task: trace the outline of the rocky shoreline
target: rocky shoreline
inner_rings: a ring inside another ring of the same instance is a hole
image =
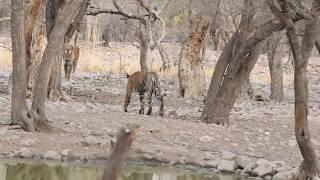
[[[297,176],[299,169],[298,167],[290,167],[283,161],[269,161],[265,159],[250,160],[246,157],[242,156],[238,156],[232,152],[224,151],[222,154],[222,159],[218,160],[213,160],[188,162],[188,160],[172,161],[169,162],[149,156],[136,154],[130,157],[128,161],[129,164],[135,164],[151,166],[171,166],[196,170],[200,168],[209,173],[220,174],[222,173],[233,174],[250,179],[259,180],[293,180]],[[96,165],[107,162],[107,156],[103,157],[94,157],[78,156],[73,154],[67,149],[61,152],[49,151],[43,154],[35,154],[26,148],[25,147],[8,154],[0,154],[0,158],[7,160],[13,159],[17,161],[22,160],[29,160],[33,161],[40,160],[53,160],[56,162],[62,162],[82,164],[87,163]],[[319,177],[314,177],[313,180],[319,180]]]

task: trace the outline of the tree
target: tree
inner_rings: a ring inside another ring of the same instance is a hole
[[[286,27],[286,32],[293,55],[294,63],[294,79],[295,101],[295,133],[298,145],[300,149],[303,159],[297,179],[301,180],[310,179],[314,176],[320,176],[320,170],[319,161],[314,148],[309,130],[307,117],[308,115],[308,90],[307,67],[309,58],[312,50],[315,45],[320,33],[320,21],[319,17],[320,9],[320,1],[314,0],[312,5],[311,12],[308,12],[299,5],[296,13],[306,18],[305,32],[304,33],[302,42],[299,41],[296,28],[294,25],[293,19],[289,7],[297,4],[293,4],[291,1],[283,0],[278,0],[281,10],[273,3],[269,2],[268,4],[273,12]]]
[[[132,144],[137,132],[138,132],[139,128],[140,127],[136,124],[129,124],[126,128],[122,128],[119,133],[117,138],[117,142],[113,145],[112,150],[112,151],[109,157],[108,162],[104,170],[102,180],[116,180],[120,177],[123,166],[129,152],[131,144]]]
[[[149,71],[148,64],[148,59],[150,59],[150,55],[151,51],[157,47],[162,58],[164,66],[166,61],[163,57],[165,57],[162,45],[161,44],[162,39],[166,36],[166,27],[165,22],[161,16],[162,12],[167,5],[171,0],[167,0],[158,8],[152,4],[151,0],[148,6],[143,0],[136,0],[138,5],[137,9],[141,9],[144,11],[141,13],[132,13],[125,10],[116,0],[112,0],[113,4],[116,9],[116,11],[108,9],[104,10],[91,6],[87,14],[88,15],[95,16],[99,14],[114,14],[123,16],[126,19],[130,19],[137,20],[139,23],[138,35],[139,39],[140,57],[140,63],[141,71]],[[160,33],[154,33],[154,29],[157,21],[161,23],[161,29]],[[154,34],[160,34],[159,38]]]
[[[216,65],[212,79],[209,88],[203,112],[202,113],[201,118],[203,122],[221,124],[228,123],[229,112],[230,112],[233,105],[240,92],[242,85],[245,80],[249,79],[249,75],[258,59],[263,46],[265,37],[260,34],[264,34],[264,29],[268,26],[273,26],[272,22],[265,23],[258,29],[257,19],[254,19],[255,11],[254,5],[252,0],[244,0],[242,18],[239,27],[224,48],[222,53]]]
[[[274,33],[271,37],[270,36],[267,42],[268,56],[269,65],[271,80],[271,90],[270,99],[274,100],[279,102],[282,101],[284,95],[283,88],[283,79],[282,58],[282,50],[280,46],[281,46],[281,40],[282,34],[283,33],[279,32],[278,33]]]
[[[180,96],[183,97],[199,96],[203,96],[205,92],[205,74],[202,66],[205,52],[207,38],[208,38],[207,33],[209,29],[209,23],[203,21],[203,16],[197,16],[194,20],[191,27],[191,31],[189,35],[186,39],[182,47],[178,63],[178,73],[180,89]]]
[[[64,1],[58,0],[54,1],[59,5],[59,12],[51,26],[46,25],[50,29],[48,38],[48,42],[45,48],[39,68],[34,90],[32,105],[30,109],[28,107],[26,103],[27,73],[27,43],[25,31],[24,18],[25,13],[22,6],[25,5],[25,1],[21,0],[14,0],[12,4],[12,23],[14,27],[12,27],[13,57],[13,81],[12,104],[12,109],[11,116],[13,124],[19,124],[25,131],[41,131],[52,130],[46,117],[45,104],[48,93],[49,78],[52,73],[51,69],[55,63],[59,63],[62,59],[56,57],[61,53],[65,40],[69,32],[71,32],[74,27],[75,19],[80,18],[81,10],[86,8],[87,4],[87,0],[76,0]]]

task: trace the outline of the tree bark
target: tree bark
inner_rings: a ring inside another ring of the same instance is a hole
[[[45,31],[43,31],[41,25],[42,19],[44,16],[44,8],[45,0],[31,0],[28,5],[29,7],[27,11],[28,11],[28,15],[26,17],[25,35],[26,41],[26,47],[27,69],[27,82],[28,80],[27,89],[27,96],[30,97],[32,96],[34,88],[35,79],[37,71],[37,66],[39,65],[41,58],[45,44],[41,44],[43,43],[43,38]],[[36,52],[39,51],[41,52]]]
[[[24,0],[12,0],[11,9],[11,25],[12,53],[13,68],[12,85],[13,85],[12,90],[12,95],[11,116],[12,124],[19,124],[26,127],[26,125],[20,120],[24,118],[28,112],[28,108],[26,102],[27,75],[27,63],[26,50],[25,27],[25,13],[24,9],[26,4]]]
[[[87,2],[84,0],[72,0],[64,3],[60,10],[48,39],[48,43],[45,49],[40,66],[36,82],[35,89],[32,106],[31,110],[28,112],[26,116],[21,117],[21,122],[27,126],[22,128],[28,131],[47,131],[52,129],[46,117],[45,104],[47,96],[49,79],[51,73],[49,73],[57,54],[58,54],[63,46],[65,37],[67,33],[69,28],[75,19],[81,8]]]
[[[106,166],[104,170],[102,180],[118,180],[121,174],[122,169],[129,152],[131,144],[132,144],[137,132],[139,128],[139,126],[135,124],[131,124],[126,128],[121,129],[118,135],[117,141],[112,148],[112,150],[111,155],[110,155]]]
[[[271,90],[270,99],[278,102],[282,101],[284,95],[283,88],[283,75],[282,62],[282,58],[280,44],[282,33],[276,33],[272,36],[271,36],[267,43],[268,45],[268,57],[269,65],[271,80]]]
[[[49,99],[56,100],[61,100],[68,101],[69,97],[65,94],[62,88],[61,82],[62,80],[62,75],[61,68],[63,59],[63,55],[66,44],[70,43],[74,33],[75,33],[79,26],[81,21],[86,13],[86,8],[87,10],[88,3],[82,3],[79,11],[75,19],[68,28],[67,33],[64,39],[64,43],[62,47],[60,47],[59,52],[55,58],[54,64],[53,65],[51,69],[51,74],[49,82],[48,92],[47,96]],[[62,1],[60,0],[56,0],[47,4],[47,22],[46,20],[48,35],[47,35],[49,39],[49,37],[58,14],[58,10],[60,9],[62,5]]]
[[[151,24],[150,20],[146,18],[144,21],[143,25],[144,29],[143,30],[141,29],[139,33],[140,41],[140,67],[142,72],[148,72],[149,69],[148,66],[147,60],[150,59],[151,49],[150,50],[152,38],[151,29]]]
[[[192,24],[191,31],[189,35],[186,39],[181,50],[178,65],[178,73],[180,89],[180,96],[183,97],[189,98],[193,96],[204,96],[206,84],[205,86],[205,76],[204,71],[202,65],[203,57],[204,59],[206,41],[208,29],[209,29],[209,23],[205,23],[200,29],[200,24],[203,20],[202,16],[197,16]]]
[[[312,142],[308,124],[308,88],[307,67],[309,58],[312,50],[320,33],[320,22],[318,14],[320,13],[320,1],[314,0],[312,6],[311,11],[314,11],[315,16],[309,18],[305,28],[303,39],[301,44],[298,38],[297,32],[288,9],[288,2],[285,0],[278,0],[282,11],[278,10],[278,8],[272,3],[269,4],[270,8],[273,12],[280,20],[286,27],[290,46],[292,50],[294,62],[294,80],[295,102],[295,133],[297,142],[303,158],[303,161],[300,167],[300,171],[296,179],[303,180],[307,179],[311,179],[315,176],[320,176],[320,168],[319,161],[317,156]]]

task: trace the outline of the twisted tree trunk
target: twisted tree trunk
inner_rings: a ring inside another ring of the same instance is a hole
[[[312,142],[308,124],[308,88],[307,67],[309,58],[312,50],[315,45],[317,38],[320,34],[320,21],[319,17],[320,11],[320,1],[317,0],[313,1],[311,10],[315,16],[311,16],[306,25],[302,43],[299,41],[296,29],[293,22],[293,18],[290,13],[288,1],[284,0],[279,0],[281,10],[274,4],[269,2],[270,8],[273,12],[285,26],[286,28],[290,46],[292,50],[294,62],[294,80],[295,102],[295,136],[303,158],[303,161],[300,167],[300,171],[296,179],[302,180],[311,179],[315,176],[320,176],[320,164]]]

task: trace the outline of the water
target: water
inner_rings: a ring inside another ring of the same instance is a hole
[[[0,180],[100,180],[102,175],[103,169],[103,165],[95,165],[73,164],[62,163],[42,161],[36,161],[30,162],[24,161],[0,160]],[[219,175],[201,171],[189,170],[185,170],[176,168],[164,167],[151,167],[132,165],[128,165],[124,170],[122,175],[121,180],[242,180],[245,179],[237,176],[229,175]]]

